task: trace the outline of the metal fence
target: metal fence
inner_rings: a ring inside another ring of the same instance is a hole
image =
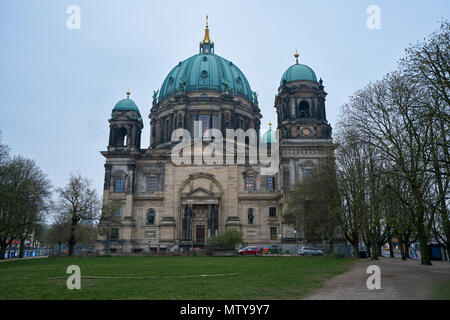
[[[41,248],[34,248],[32,249],[25,249],[24,252],[23,258],[44,257],[49,256],[50,251],[49,249]],[[13,249],[6,249],[4,257],[6,259],[18,259],[20,250],[12,248]]]

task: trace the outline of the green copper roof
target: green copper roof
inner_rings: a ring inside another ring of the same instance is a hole
[[[317,82],[317,80],[316,76],[314,72],[311,68],[306,65],[300,64],[294,64],[285,71],[280,82],[280,86],[283,85],[284,80],[287,82],[295,81],[300,80],[307,80]]]
[[[113,110],[114,111],[136,111],[141,119],[141,116],[138,108],[134,101],[132,99],[126,98],[127,99],[120,100],[115,106]]]
[[[227,90],[232,94],[240,96],[251,102],[255,100],[249,84],[245,76],[238,67],[231,62],[215,54],[207,54],[199,53],[181,62],[170,71],[163,83],[159,93],[159,100],[161,101],[165,98],[176,93],[181,90],[186,92],[207,91],[217,91],[222,92]]]
[[[270,129],[264,133],[261,138],[261,142],[263,142],[267,144],[270,143],[276,143],[277,141],[275,131],[274,131]]]

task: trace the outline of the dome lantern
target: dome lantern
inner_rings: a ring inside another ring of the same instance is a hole
[[[206,21],[205,34],[204,38],[200,43],[200,53],[203,54],[214,54],[214,42],[211,41],[209,33],[208,19],[208,15],[206,15]]]

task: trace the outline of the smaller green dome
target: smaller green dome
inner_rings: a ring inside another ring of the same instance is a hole
[[[307,80],[317,82],[317,79],[315,73],[311,68],[306,65],[300,64],[294,64],[285,71],[280,82],[280,87],[285,82],[289,82],[301,80]]]
[[[276,143],[277,141],[275,131],[274,131],[270,129],[264,133],[261,138],[261,142],[268,144],[271,143]]]
[[[141,117],[141,115],[137,106],[133,100],[128,98],[121,100],[115,105],[113,111],[134,111],[138,113],[139,117]]]

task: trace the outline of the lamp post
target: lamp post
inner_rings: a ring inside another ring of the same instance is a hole
[[[296,247],[295,245],[296,251],[296,255],[298,255],[298,245],[297,236],[297,232],[298,231],[294,230],[295,238]]]
[[[282,234],[279,234],[280,242],[280,254],[282,254]]]

